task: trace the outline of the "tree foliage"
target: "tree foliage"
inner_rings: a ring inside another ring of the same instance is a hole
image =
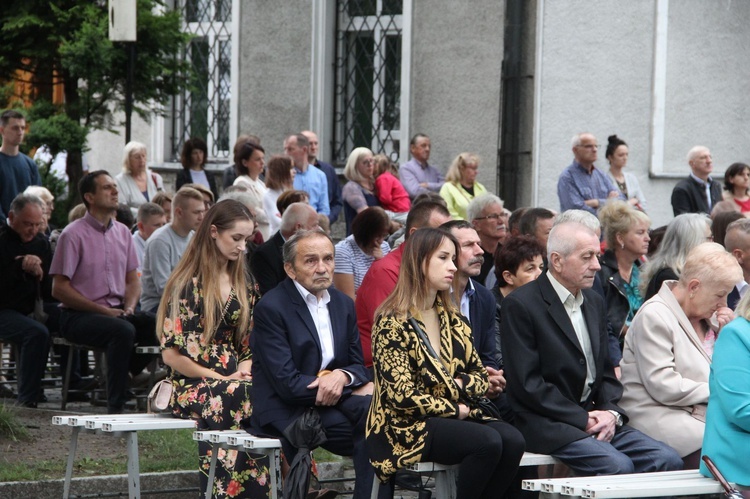
[[[24,0],[9,2],[0,11],[0,77],[30,83],[33,89],[30,99],[33,104],[28,111],[31,127],[27,146],[47,145],[53,154],[63,150],[68,151],[67,169],[73,194],[81,172],[81,158],[86,146],[86,137],[91,130],[111,130],[116,126],[115,113],[124,109],[128,62],[128,45],[108,40],[108,2],[104,0]],[[181,30],[180,13],[166,9],[163,0],[137,0],[137,36],[133,88],[134,112],[146,120],[160,105],[164,105],[186,85],[189,77],[189,66],[180,56],[189,38]],[[64,103],[52,104],[54,83],[63,83]],[[18,105],[18,101],[5,103],[5,107]]]

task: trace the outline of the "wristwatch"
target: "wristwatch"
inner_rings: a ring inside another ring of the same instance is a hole
[[[608,412],[612,414],[615,418],[615,423],[617,428],[619,428],[623,426],[623,419],[621,415],[621,414],[614,410],[608,410]]]

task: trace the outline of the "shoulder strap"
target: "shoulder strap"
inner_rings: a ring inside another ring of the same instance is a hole
[[[420,326],[414,317],[409,317],[409,322],[415,330],[422,341],[425,345],[428,351],[439,363],[441,362],[439,357],[432,346],[426,334]]]

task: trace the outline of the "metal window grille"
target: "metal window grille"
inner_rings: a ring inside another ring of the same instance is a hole
[[[398,161],[400,135],[402,18],[403,0],[337,0],[337,14],[336,75],[334,125],[334,161],[338,164],[343,164],[354,147],[369,147],[373,152],[386,154],[394,161]]]
[[[185,141],[192,137],[203,138],[207,144],[209,158],[220,159],[228,158],[230,149],[229,125],[230,121],[231,81],[231,56],[232,50],[231,27],[232,0],[180,0],[177,4],[183,16],[183,29],[193,37],[184,51],[183,57],[190,62],[194,70],[194,75],[187,89],[173,100],[171,116],[172,117],[171,154],[173,160],[179,161],[181,149]]]

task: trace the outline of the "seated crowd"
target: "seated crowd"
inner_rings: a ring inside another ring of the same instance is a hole
[[[610,136],[608,175],[593,167],[598,147],[590,133],[573,138],[574,162],[560,176],[561,214],[536,206],[507,211],[502,200],[476,180],[480,159],[473,153],[459,153],[445,177],[430,162],[430,138],[418,133],[410,142],[412,158],[399,169],[367,148],[355,148],[345,165],[343,189],[332,166],[317,160],[317,135],[307,131],[287,136],[283,156],[272,156],[266,170],[264,149],[256,136],[238,139],[232,169],[224,172],[223,186],[206,167],[206,145],[200,138],[186,141],[175,194],[166,193],[162,177],[146,168],[146,146],[130,142],[125,148],[122,172],[114,178],[103,169],[85,174],[78,188],[84,205],[61,232],[48,227],[52,201],[39,189],[15,194],[6,208],[8,222],[0,227],[0,340],[19,345],[19,404],[34,408],[44,395],[41,385],[52,333],[106,352],[109,413],[123,412],[133,383],[150,358],[135,354],[134,346],[159,345],[174,389],[169,409],[175,417],[197,419],[199,428],[244,430],[281,439],[285,458],[290,463],[300,447],[287,435],[300,417],[313,411],[327,437],[324,449],[354,458],[355,498],[369,498],[374,476],[385,483],[380,496],[391,497],[398,470],[423,460],[458,465],[457,498],[520,496],[519,462],[524,451],[551,454],[579,476],[696,469],[703,449],[731,471],[729,479],[750,485],[748,470],[728,464],[747,452],[750,429],[748,406],[750,222],[742,216],[727,217],[720,240],[713,242],[712,221],[702,208],[677,214],[656,242],[637,178],[621,170],[627,161],[627,144]],[[270,487],[269,460],[231,450],[221,455],[213,486],[218,496],[265,497]],[[726,179],[727,200],[742,208],[747,195],[749,167],[733,166]],[[690,154],[691,182],[702,179],[711,156],[702,147]],[[672,205],[690,206],[690,183],[677,185]],[[347,237],[334,244],[329,231],[343,211]],[[206,488],[211,446],[199,445],[201,477]],[[71,384],[83,383],[76,364]]]

